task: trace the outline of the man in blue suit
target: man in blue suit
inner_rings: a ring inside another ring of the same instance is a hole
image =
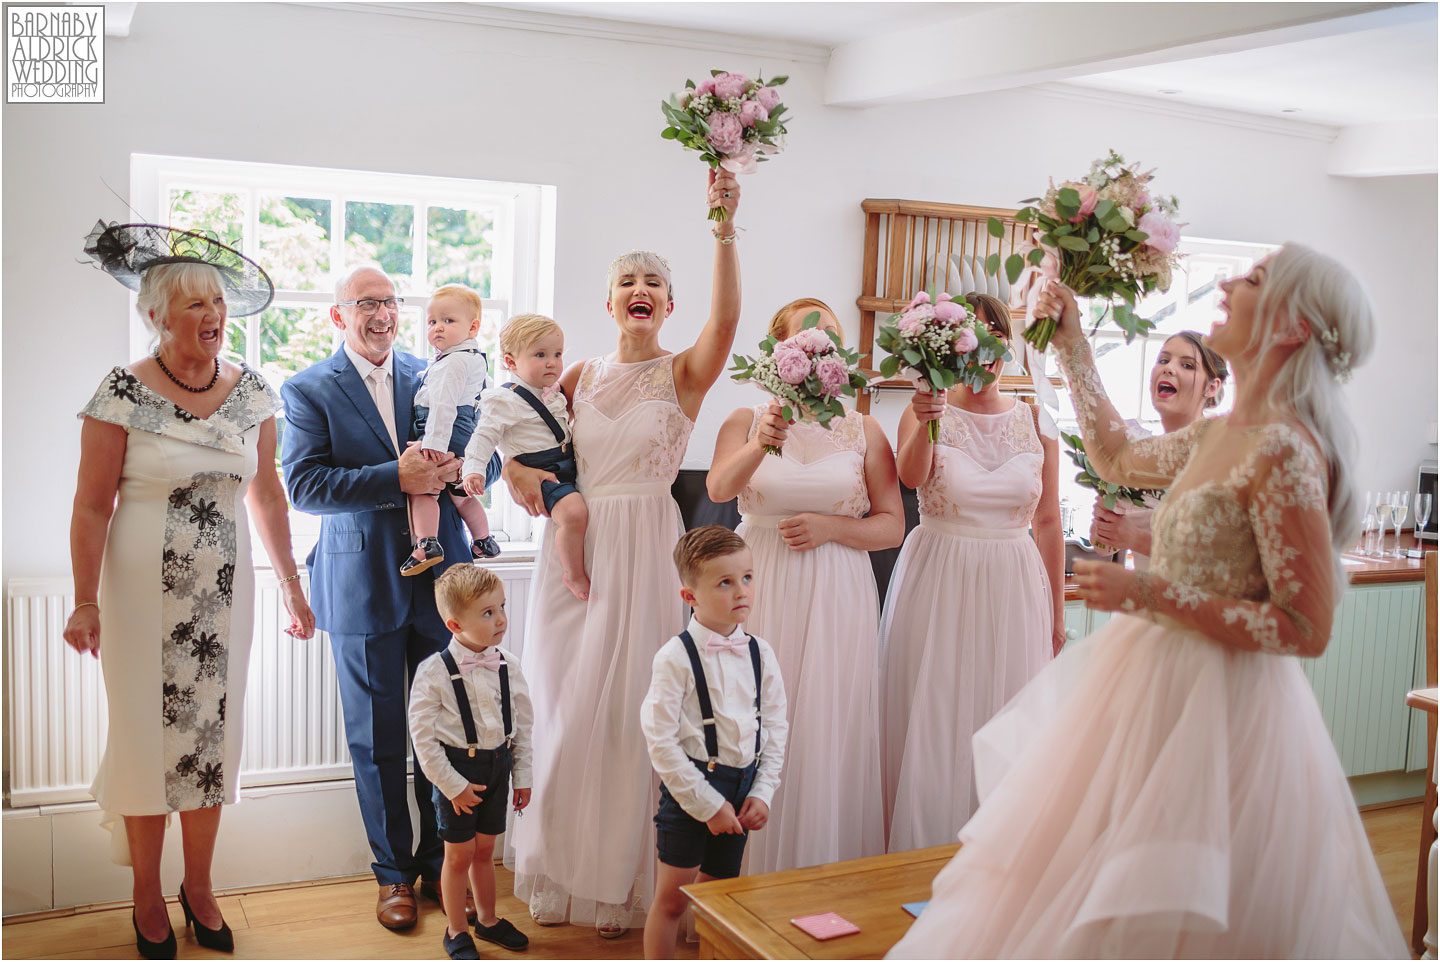
[[[344,344],[334,355],[291,378],[282,388],[285,410],[282,463],[290,498],[296,509],[321,516],[320,540],[307,559],[317,628],[330,633],[360,807],[374,859],[372,867],[380,887],[376,918],[389,929],[414,926],[418,914],[413,890],[418,877],[427,895],[437,893],[443,855],[428,781],[416,765],[413,790],[419,809],[419,841],[414,845],[406,787],[408,685],[419,662],[448,644],[450,635],[435,607],[433,586],[444,565],[416,577],[400,577],[396,561],[411,550],[406,494],[440,493],[444,481],[458,476],[460,460],[427,461],[416,447],[407,447],[414,397],[425,362],[392,348],[397,333],[400,303],[391,280],[379,268],[361,267],[340,280],[329,316],[344,333]],[[441,498],[440,538],[447,560],[470,559],[469,540],[449,499]]]

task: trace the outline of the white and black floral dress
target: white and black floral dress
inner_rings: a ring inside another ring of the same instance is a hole
[[[253,622],[253,582],[248,521],[243,499],[256,470],[260,425],[282,408],[278,394],[248,366],[217,412],[200,419],[153,391],[119,366],[111,371],[80,415],[124,427],[127,441],[116,506],[105,548],[100,585],[101,657],[108,707],[108,737],[92,791],[110,824],[117,816],[163,814],[235,802],[240,761],[244,694]]]

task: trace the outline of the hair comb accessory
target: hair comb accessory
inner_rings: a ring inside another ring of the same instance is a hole
[[[196,263],[210,266],[219,271],[230,315],[244,316],[262,311],[273,299],[274,285],[267,273],[255,262],[222,242],[211,233],[151,224],[108,224],[100,219],[85,239],[84,252],[96,265],[131,290],[139,291],[144,272],[154,266],[178,263]]]
[[[1319,333],[1322,347],[1333,375],[1338,382],[1343,384],[1349,382],[1353,376],[1350,352],[1339,350],[1339,336],[1332,326]]]

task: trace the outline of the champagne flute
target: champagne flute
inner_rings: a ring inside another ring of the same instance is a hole
[[[1400,558],[1406,557],[1405,550],[1400,546],[1403,523],[1408,514],[1410,494],[1409,490],[1399,490],[1392,493],[1391,498],[1391,509],[1396,537],[1396,546],[1391,557]]]
[[[1358,553],[1367,557],[1373,557],[1376,552],[1376,540],[1378,520],[1378,514],[1376,508],[1377,493],[1371,491],[1366,491],[1362,520],[1362,540]]]
[[[1378,523],[1378,535],[1376,543],[1376,549],[1372,556],[1377,557],[1383,557],[1385,553],[1384,546],[1385,530],[1390,521],[1389,492],[1377,491],[1375,510]]]
[[[1413,502],[1415,523],[1416,545],[1406,554],[1411,558],[1423,558],[1423,550],[1420,535],[1428,522],[1432,507],[1432,495],[1427,492],[1416,491]]]

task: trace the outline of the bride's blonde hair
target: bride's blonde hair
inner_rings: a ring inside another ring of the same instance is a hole
[[[1250,347],[1264,350],[1292,331],[1292,322],[1305,320],[1311,333],[1279,370],[1266,389],[1265,402],[1273,410],[1290,415],[1313,436],[1328,467],[1328,503],[1338,602],[1348,577],[1338,555],[1352,545],[1360,530],[1358,501],[1350,473],[1357,451],[1357,435],[1340,384],[1372,351],[1375,334],[1374,306],[1366,289],[1352,271],[1334,259],[1303,245],[1288,242],[1268,261],[1256,309]]]

